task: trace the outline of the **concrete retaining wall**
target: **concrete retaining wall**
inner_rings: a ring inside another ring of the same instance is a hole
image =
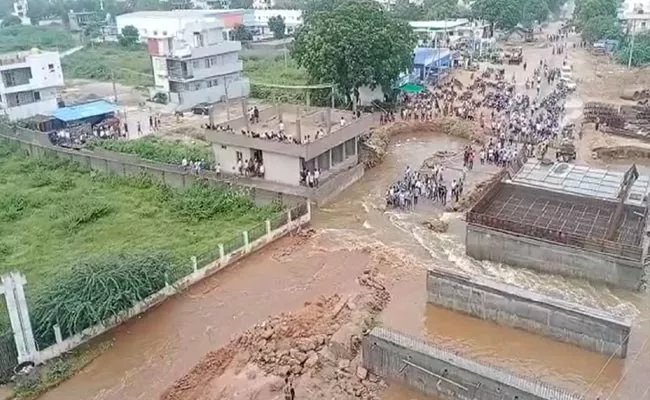
[[[460,275],[450,271],[429,270],[427,276],[427,295],[430,303],[504,325],[547,336],[557,340],[609,355],[614,354],[622,359],[626,356],[629,336],[632,322],[623,321],[608,313],[559,300],[543,295],[485,279]]]
[[[333,199],[347,188],[363,177],[365,170],[363,164],[358,164],[347,170],[340,172],[333,176],[323,184],[316,190],[316,195],[312,198],[316,202],[318,206],[322,206],[333,200]]]
[[[615,286],[633,290],[640,290],[644,283],[645,276],[643,263],[623,259],[604,254],[567,246],[562,246],[545,241],[507,233],[474,225],[468,224],[466,231],[466,254],[478,260],[488,260],[550,273],[607,283]]]
[[[428,395],[446,398],[464,400],[578,400],[579,396],[563,391],[543,382],[533,382],[495,367],[475,362],[434,347],[424,341],[384,328],[374,328],[371,333],[363,338],[362,345],[363,366],[371,372],[387,380],[405,384]]]

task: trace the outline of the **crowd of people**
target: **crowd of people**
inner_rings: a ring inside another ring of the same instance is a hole
[[[462,194],[467,172],[473,168],[476,156],[481,164],[493,164],[503,168],[517,165],[522,159],[534,156],[535,151],[544,154],[550,143],[558,139],[562,132],[562,121],[565,109],[564,104],[568,91],[564,85],[553,86],[560,76],[560,68],[552,67],[550,60],[543,59],[529,71],[530,75],[525,84],[524,92],[517,92],[515,75],[510,79],[506,78],[505,69],[495,70],[488,68],[478,77],[462,92],[463,86],[454,79],[450,79],[423,93],[404,96],[402,109],[399,114],[403,120],[430,120],[441,114],[470,120],[479,113],[479,125],[490,139],[476,151],[469,145],[463,152],[463,169],[458,178],[448,183],[442,177],[443,166],[436,166],[432,172],[414,171],[408,168],[402,178],[390,186],[386,194],[387,205],[405,210],[413,209],[424,198],[445,204],[451,200],[457,201]],[[553,44],[552,58],[563,54],[567,44],[559,42],[567,34],[563,32],[548,38]],[[545,96],[542,90],[542,84],[552,88]],[[527,62],[520,67],[527,73]],[[562,65],[567,65],[565,56]]]

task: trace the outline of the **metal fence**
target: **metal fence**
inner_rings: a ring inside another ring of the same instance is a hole
[[[18,364],[17,361],[18,354],[15,343],[13,333],[10,331],[0,333],[0,383],[5,383],[9,382],[13,375],[13,369]]]

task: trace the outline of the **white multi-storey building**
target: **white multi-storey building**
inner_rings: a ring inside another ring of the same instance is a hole
[[[57,88],[64,85],[62,69],[58,52],[46,52],[35,49],[31,51],[5,54],[0,54],[0,114],[8,116],[12,120],[24,119],[40,114],[49,114],[58,108],[57,95]]]
[[[220,21],[197,21],[186,24],[172,36],[158,36],[148,38],[148,51],[152,58],[155,90],[167,94],[170,101],[179,111],[188,110],[201,103],[213,103],[248,96],[250,89],[249,80],[242,75],[243,65],[239,58],[241,42],[225,40],[224,27]]]

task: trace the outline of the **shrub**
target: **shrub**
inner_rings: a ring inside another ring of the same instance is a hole
[[[148,254],[111,255],[99,256],[78,262],[70,269],[63,269],[61,273],[53,278],[51,283],[39,292],[33,302],[32,317],[37,336],[41,345],[47,345],[53,341],[53,326],[58,324],[65,337],[78,333],[87,328],[116,315],[120,312],[126,310],[165,287],[168,278],[174,270],[172,259],[167,253],[152,253]]]

